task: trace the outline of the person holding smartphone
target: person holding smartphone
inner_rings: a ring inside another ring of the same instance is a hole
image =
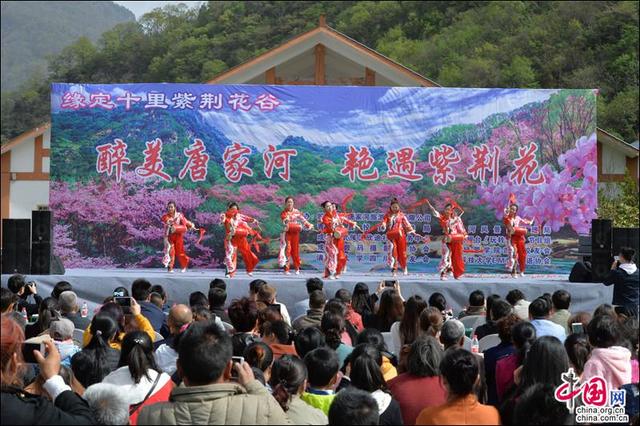
[[[621,247],[611,266],[611,270],[605,278],[603,284],[607,286],[614,285],[612,304],[617,306],[621,306],[633,313],[638,317],[639,291],[639,272],[634,260],[636,252],[633,248],[627,247]]]
[[[24,276],[20,274],[14,274],[8,280],[7,285],[10,290],[19,297],[16,311],[21,312],[23,308],[26,309],[29,318],[30,316],[38,313],[39,307],[43,299],[37,292],[37,286],[35,281],[26,281]],[[29,302],[29,296],[33,296],[34,303]]]

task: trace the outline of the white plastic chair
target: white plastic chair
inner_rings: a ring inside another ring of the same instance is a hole
[[[475,329],[486,321],[486,317],[482,315],[472,315],[470,316],[465,316],[458,320],[461,321],[465,327],[465,329],[469,328],[473,329],[471,334],[471,338],[475,332]]]
[[[492,334],[482,337],[479,341],[479,349],[481,352],[485,352],[487,350],[500,344],[501,342],[500,338],[498,334]]]

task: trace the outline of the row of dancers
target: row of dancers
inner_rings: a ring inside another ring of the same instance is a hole
[[[338,212],[336,204],[328,200],[320,204],[324,212],[322,219],[324,242],[324,278],[337,279],[345,270],[348,260],[345,250],[345,238],[353,228],[362,232],[362,238],[377,230],[386,234],[388,251],[387,262],[394,277],[401,271],[404,275],[408,275],[407,258],[407,235],[412,234],[425,238],[416,232],[401,209],[399,201],[393,198],[381,222],[364,232],[348,213]],[[225,277],[230,278],[236,274],[238,254],[243,258],[247,275],[251,276],[259,260],[256,254],[257,243],[262,240],[260,223],[257,219],[241,213],[237,203],[231,202],[220,220],[225,229],[224,248]],[[441,244],[441,258],[438,269],[441,280],[447,280],[450,275],[457,280],[465,273],[464,252],[464,241],[468,235],[462,220],[464,211],[455,201],[447,202],[442,211],[438,211],[429,201],[425,200],[434,215],[438,220],[443,233]],[[281,214],[282,230],[279,237],[279,246],[278,264],[288,276],[293,268],[295,274],[299,274],[301,265],[299,246],[300,235],[303,230],[313,231],[314,227],[295,206],[293,197],[287,197]],[[176,260],[184,273],[190,260],[184,249],[184,235],[187,231],[196,229],[195,224],[187,219],[183,213],[177,211],[175,202],[169,201],[167,211],[162,217],[164,228],[164,245],[163,266],[173,273]],[[503,223],[507,234],[507,269],[513,277],[523,276],[526,268],[526,238],[527,230],[523,225],[530,225],[534,222],[518,216],[518,206],[512,196],[510,201],[504,211]],[[248,239],[251,235],[253,239],[251,245]]]

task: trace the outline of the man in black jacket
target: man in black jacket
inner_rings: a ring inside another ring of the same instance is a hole
[[[628,247],[622,247],[618,255],[611,266],[611,270],[603,282],[604,285],[614,285],[613,297],[612,304],[623,307],[630,312],[634,313],[637,318],[638,314],[639,292],[639,275],[637,266],[633,261],[635,254],[635,250]]]
[[[41,296],[37,294],[37,287],[35,281],[26,282],[24,276],[20,274],[15,274],[8,279],[7,287],[15,294],[19,297],[17,311],[21,312],[24,307],[29,317],[34,314],[38,313],[40,304],[43,300]],[[30,303],[27,299],[32,295],[35,303]]]
[[[132,284],[131,293],[132,297],[137,301],[141,308],[141,314],[147,318],[156,332],[161,333],[165,338],[170,334],[166,322],[166,317],[161,308],[160,308],[149,301],[151,292],[150,290],[152,286],[148,280],[144,279],[136,279]]]

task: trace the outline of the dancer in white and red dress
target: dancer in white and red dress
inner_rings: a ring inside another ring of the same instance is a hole
[[[385,215],[381,223],[376,226],[380,231],[386,232],[388,243],[388,264],[392,271],[394,278],[399,267],[403,270],[404,275],[408,275],[407,258],[407,234],[417,234],[405,215],[401,210],[398,200],[394,198],[390,204],[389,210]]]
[[[176,203],[170,200],[167,205],[167,213],[164,214],[161,219],[164,225],[164,238],[163,263],[164,267],[168,269],[168,272],[173,273],[176,257],[181,268],[181,272],[185,272],[188,266],[190,259],[186,254],[184,248],[184,234],[190,229],[194,229],[195,225],[186,219],[184,215],[176,210]]]
[[[512,277],[523,276],[526,268],[526,261],[527,255],[525,246],[527,230],[524,226],[533,224],[534,220],[527,220],[517,215],[519,206],[511,200],[509,205],[505,210],[505,215],[503,221],[506,229],[507,239],[507,258],[506,269],[511,272]]]
[[[464,272],[465,267],[462,255],[463,251],[462,244],[466,236],[466,231],[462,222],[461,217],[464,212],[457,203],[449,202],[445,205],[443,212],[437,211],[427,199],[427,203],[438,220],[443,233],[443,237],[441,241],[441,249],[442,253],[438,268],[441,280],[447,280],[447,274],[452,273],[457,280]],[[452,247],[455,252],[455,261],[454,263],[452,252]],[[455,211],[455,208],[461,211],[458,215]],[[455,247],[451,246],[454,242]]]
[[[448,225],[450,234],[449,235],[450,242],[449,243],[451,267],[454,278],[458,279],[465,273],[465,265],[463,255],[464,249],[463,244],[468,235],[461,218],[464,211],[453,201],[454,208],[452,210]],[[456,208],[460,210],[460,214],[457,213]]]
[[[313,225],[306,220],[303,213],[294,208],[294,201],[292,197],[285,198],[285,207],[281,214],[281,218],[283,225],[283,230],[280,235],[280,247],[278,259],[279,266],[284,268],[285,274],[290,274],[290,263],[292,262],[296,275],[299,274],[301,264],[299,250],[299,241],[300,233],[303,227],[309,230],[313,230]]]
[[[347,257],[344,248],[344,239],[348,234],[348,230],[347,226],[352,226],[360,230],[356,222],[347,218],[348,214],[344,213],[338,213],[333,203],[326,201],[321,204],[325,213],[322,219],[324,227],[323,232],[325,235],[325,252],[324,261],[325,271],[324,278],[333,279],[339,278],[345,267],[347,262]]]
[[[237,203],[233,202],[229,204],[227,211],[224,215],[223,222],[225,229],[225,238],[224,242],[225,254],[226,278],[232,278],[235,274],[237,270],[237,255],[240,251],[245,264],[247,275],[252,276],[252,272],[259,261],[257,256],[253,252],[247,238],[250,235],[254,235],[257,233],[251,228],[250,224],[254,224],[259,226],[259,222],[255,219],[249,216],[239,213],[239,208]]]

